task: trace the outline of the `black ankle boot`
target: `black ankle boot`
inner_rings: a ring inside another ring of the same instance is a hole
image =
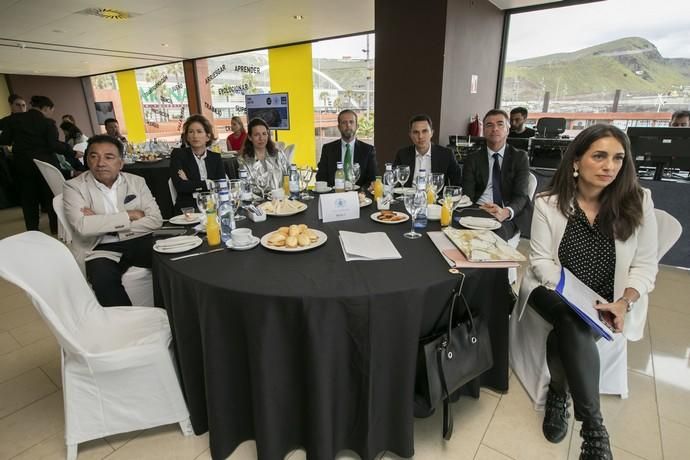
[[[608,433],[604,425],[600,423],[584,424],[579,432],[583,440],[581,448],[580,460],[613,460],[610,445]]]
[[[542,428],[545,438],[552,443],[560,443],[565,437],[568,430],[568,419],[570,415],[568,412],[569,403],[567,394],[559,394],[550,387],[547,396],[547,400],[545,406],[545,415]]]

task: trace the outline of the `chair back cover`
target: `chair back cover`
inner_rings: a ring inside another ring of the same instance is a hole
[[[285,154],[288,160],[288,163],[291,164],[293,163],[293,159],[295,151],[295,144],[289,144],[285,149]]]
[[[61,193],[54,196],[53,201],[53,208],[57,216],[58,220],[61,225],[62,231],[62,240],[67,244],[71,243],[72,239],[72,231],[70,226],[66,218],[64,211],[63,194]]]
[[[682,230],[682,226],[679,221],[667,212],[659,209],[654,210],[657,222],[658,232],[658,261],[671,249],[681,236]]]
[[[52,191],[53,195],[57,195],[63,193],[63,185],[65,181],[64,177],[60,171],[57,168],[50,164],[39,160],[33,160],[36,165]]]
[[[171,198],[173,204],[176,204],[177,196],[177,192],[173,182],[171,178],[169,178],[168,181],[168,185]]]
[[[88,285],[70,251],[61,243],[55,239],[38,231],[29,231],[0,240],[0,276],[15,284],[28,293],[37,309],[63,348],[69,352],[81,353],[85,350],[79,343],[76,334],[82,321],[96,309],[102,310],[91,289]]]
[[[534,199],[534,197],[538,185],[538,181],[535,175],[531,172],[529,172],[528,181],[528,195],[531,201],[535,200]]]

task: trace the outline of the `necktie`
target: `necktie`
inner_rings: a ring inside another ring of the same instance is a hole
[[[346,175],[346,176],[349,180],[349,175],[351,170],[352,162],[352,155],[350,147],[350,144],[346,144],[346,147],[344,161],[344,171]]]
[[[500,157],[498,153],[493,154],[494,161],[492,171],[492,182],[493,200],[494,204],[501,206],[503,205],[503,201],[501,187],[501,167],[499,161]]]

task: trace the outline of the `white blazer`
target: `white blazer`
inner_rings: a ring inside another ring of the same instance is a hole
[[[657,227],[650,190],[643,188],[643,219],[641,224],[626,241],[615,239],[615,251],[616,257],[614,281],[614,300],[620,298],[627,287],[636,289],[641,295],[625,318],[623,334],[628,340],[635,341],[642,339],[648,308],[648,293],[652,291],[658,269],[657,248]],[[521,284],[517,307],[517,312],[521,318],[528,299],[533,289],[541,285],[553,290],[559,281],[561,268],[557,252],[567,224],[567,219],[558,209],[556,196],[542,196],[535,199],[531,231],[529,266]]]

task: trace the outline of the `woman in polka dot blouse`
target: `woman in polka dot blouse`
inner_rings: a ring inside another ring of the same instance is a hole
[[[627,136],[618,128],[608,125],[594,125],[581,132],[569,146],[547,190],[535,199],[528,270],[521,286],[517,312],[520,316],[527,304],[553,326],[546,343],[546,355],[551,378],[546,404],[543,431],[547,440],[556,443],[564,439],[568,429],[568,390],[572,396],[575,418],[583,423],[580,433],[583,439],[580,459],[611,459],[610,444],[600,409],[598,335],[566,305],[553,290],[560,277],[561,267],[565,267],[608,302],[595,307],[609,320],[616,332],[622,332],[627,339],[635,341],[642,337],[647,310],[647,295],[653,288],[657,270],[657,231],[650,191],[639,186]]]

